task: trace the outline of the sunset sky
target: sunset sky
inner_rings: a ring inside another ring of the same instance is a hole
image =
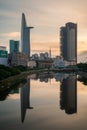
[[[38,52],[49,51],[50,47],[52,50],[52,56],[59,55],[59,46],[60,38],[59,34],[60,30],[60,27],[65,25],[68,22],[72,22],[77,23],[78,27],[78,53],[85,51],[87,51],[87,0],[0,0],[0,45],[8,46],[7,47],[8,51],[9,49],[9,40],[11,39],[16,40],[20,40],[21,24],[21,17],[22,13],[24,13],[26,17],[27,25],[30,26],[34,26],[35,28],[31,30],[31,47],[32,53]]]

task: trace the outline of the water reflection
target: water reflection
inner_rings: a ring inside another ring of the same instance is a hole
[[[0,101],[2,101],[6,100],[6,99],[10,93],[11,94],[19,93],[19,88],[15,87],[17,88],[8,88],[10,87],[7,88],[3,90],[4,89],[0,90]]]
[[[85,85],[87,85],[87,73],[85,72],[80,72],[78,78],[78,80],[84,84]]]
[[[61,110],[66,110],[64,111],[68,114],[72,114],[77,112],[77,76],[75,75],[69,75],[69,76],[61,81],[60,90],[60,106]]]
[[[31,79],[27,78],[27,83],[22,87],[21,88],[20,94],[21,106],[21,121],[24,122],[25,117],[26,113],[26,109],[32,109],[34,108],[30,106],[30,80]]]
[[[77,76],[75,74],[71,74],[55,73],[47,73],[43,74],[34,74],[27,77],[27,83],[22,87],[21,88],[20,96],[21,100],[21,120],[23,124],[25,117],[27,108],[28,109],[32,109],[34,108],[30,106],[30,79],[37,80],[39,80],[41,82],[47,82],[51,81],[51,79],[55,78],[55,80],[60,82],[60,109],[63,110],[65,109],[65,112],[68,114],[73,114],[77,112]]]
[[[20,106],[21,112],[21,122],[23,123],[25,119],[26,115],[27,108],[28,109],[33,109],[33,107],[31,107],[30,100],[30,88],[33,86],[30,86],[31,79],[32,80],[38,80],[39,82],[43,82],[47,83],[52,81],[51,80],[55,79],[56,82],[60,82],[60,100],[59,102],[60,106],[60,110],[64,110],[66,114],[72,114],[77,113],[77,79],[79,80],[80,81],[84,83],[83,81],[84,81],[81,74],[79,77],[78,75],[78,79],[77,77],[77,75],[73,73],[68,74],[67,72],[67,74],[61,73],[53,73],[49,72],[51,73],[43,73],[28,75],[27,78],[27,82],[23,83],[21,83],[20,88],[20,94],[21,108]],[[0,89],[0,101],[4,101],[7,97],[10,94],[19,93],[19,87],[14,88],[16,89],[10,88],[5,89],[7,90],[1,91]],[[86,80],[85,81],[86,83]]]

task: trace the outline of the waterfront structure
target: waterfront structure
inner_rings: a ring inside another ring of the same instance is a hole
[[[65,60],[69,62],[73,62],[73,64],[76,64],[77,62],[77,24],[69,22],[68,24],[67,22],[65,26],[60,28],[60,54],[63,58]]]
[[[28,56],[24,53],[18,52],[14,52],[10,54],[9,53],[8,62],[10,66],[17,66],[19,65],[26,66],[28,65]]]
[[[2,46],[0,46],[0,64],[5,65],[7,66],[8,56],[8,50],[7,52],[6,47]]]
[[[19,52],[19,41],[12,40],[11,39],[9,43],[10,53],[16,52]]]
[[[26,21],[24,13],[22,13],[22,17],[21,30],[21,52],[27,54],[30,59],[30,29],[34,28],[32,27],[27,27]]]

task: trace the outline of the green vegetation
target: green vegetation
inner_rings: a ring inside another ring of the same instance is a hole
[[[78,66],[76,67],[78,67],[80,71],[87,72],[87,63],[80,63],[76,65]]]
[[[85,77],[79,76],[78,79],[78,81],[82,82],[84,85],[87,85],[87,77]]]
[[[25,72],[26,73],[28,74],[29,72],[29,74],[39,72],[47,71],[49,69],[43,68],[30,68],[22,66],[6,67],[8,66],[0,65],[0,81],[1,81],[10,77],[21,74],[23,73],[23,76]]]
[[[3,80],[8,78],[9,77],[17,75],[22,73],[23,72],[31,73],[40,72],[46,71],[49,69],[44,68],[32,68],[32,69],[27,67],[21,66],[8,67],[3,65],[0,65],[0,80]],[[78,65],[77,63],[77,67],[80,71],[87,72],[87,63],[79,63]],[[72,67],[71,68],[78,70],[76,68],[76,66],[74,66]],[[69,67],[69,68],[70,68],[71,67]],[[50,71],[51,70],[49,70],[49,71]]]
[[[27,71],[27,67],[21,66],[12,67],[8,67],[3,65],[0,65],[0,80],[2,80],[11,76],[17,75],[21,73],[22,72]]]
[[[20,82],[23,86],[27,81],[26,78],[18,77],[14,77],[16,78],[10,81],[6,81],[0,84],[0,101],[1,101],[5,100],[10,92],[14,90],[15,91],[16,89],[17,91],[20,86]],[[16,81],[16,82],[15,83],[15,81]]]

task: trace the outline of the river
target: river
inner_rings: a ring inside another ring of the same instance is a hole
[[[9,91],[4,93],[3,96],[0,96],[0,130],[51,130],[87,130],[87,84],[85,84],[83,80],[83,83],[80,76],[80,79],[79,76],[75,74],[71,73],[70,74],[58,73],[45,73],[41,74],[36,74],[28,75],[27,78],[27,82],[23,83],[21,83],[13,89]]]

